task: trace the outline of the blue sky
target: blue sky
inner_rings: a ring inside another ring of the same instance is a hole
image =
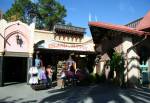
[[[91,15],[91,20],[94,21],[99,21],[111,23],[115,24],[119,24],[123,25],[128,23],[145,15],[150,9],[150,0],[57,0],[65,6],[67,10],[67,17],[65,18],[66,22],[70,22],[73,24],[71,25],[87,28],[87,33],[86,35],[90,36],[90,32],[88,27],[89,15]],[[5,12],[9,7],[10,9],[13,0],[0,0],[0,9],[4,11]]]

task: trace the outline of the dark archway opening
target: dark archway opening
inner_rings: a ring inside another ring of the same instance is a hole
[[[4,57],[4,71],[3,69],[4,73],[3,71],[4,80],[3,78],[4,84],[5,85],[9,85],[18,83],[22,83],[27,81],[27,58],[25,57]]]

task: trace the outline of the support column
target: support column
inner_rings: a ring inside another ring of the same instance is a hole
[[[1,88],[4,84],[3,81],[4,83],[3,78],[3,56],[0,56],[0,86]]]
[[[33,58],[32,57],[28,57],[27,60],[27,84],[29,84],[29,80],[30,76],[28,72],[29,72],[29,70],[32,65]]]
[[[96,64],[96,74],[100,75],[100,62]]]
[[[95,62],[96,62],[96,74],[100,75],[100,63],[101,55],[99,55],[101,54],[97,55]]]
[[[139,62],[139,58],[135,50],[131,49],[130,51],[127,50],[133,46],[132,39],[133,38],[128,37],[124,37],[123,40],[123,45],[122,43],[123,48],[123,52],[126,53],[126,67],[125,76],[126,80],[125,80],[129,86],[134,86],[132,87],[139,85],[140,81],[139,83],[140,75],[139,76],[140,72],[139,68],[140,68]]]

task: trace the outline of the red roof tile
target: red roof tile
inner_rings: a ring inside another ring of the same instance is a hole
[[[136,30],[133,28],[128,27],[126,26],[120,25],[116,25],[102,22],[89,22],[89,26],[93,26],[107,29],[118,31],[127,33],[136,35],[140,36],[144,35],[145,32],[144,31],[140,31]]]
[[[139,30],[143,30],[150,29],[150,11],[149,11],[140,22],[136,29]]]

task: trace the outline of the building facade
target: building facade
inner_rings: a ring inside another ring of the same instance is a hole
[[[22,82],[27,80],[28,79],[27,74],[28,69],[32,64],[31,65],[32,60],[33,48],[33,40],[34,30],[35,24],[27,25],[19,21],[7,23],[4,19],[0,20],[0,43],[1,41],[0,48],[0,86],[3,86],[4,82],[12,82],[15,80],[17,80],[17,82]]]
[[[110,70],[110,65],[106,66],[108,60],[111,60],[114,52],[120,53],[124,59],[125,61],[124,67],[125,67],[124,75],[125,77],[125,82],[133,86],[136,85],[140,84],[140,80],[142,77],[142,79],[146,77],[144,76],[143,75],[143,68],[141,68],[141,64],[144,68],[147,64],[148,66],[146,72],[148,73],[146,78],[148,82],[150,77],[148,72],[150,71],[150,67],[149,56],[150,46],[147,45],[150,43],[150,22],[149,20],[150,16],[150,12],[148,12],[144,17],[139,19],[124,26],[122,25],[116,25],[107,23],[99,22],[89,22],[89,26],[92,34],[93,40],[95,44],[95,50],[97,53],[98,58],[99,56],[99,61],[97,65],[99,67],[98,74],[100,74],[104,73],[108,75]]]
[[[0,21],[0,43],[1,41],[0,48],[0,86],[7,85],[8,83],[23,82],[28,82],[29,78],[29,76],[28,71],[30,67],[35,65],[34,60],[37,54],[36,54],[38,51],[38,56],[40,56],[43,62],[43,66],[46,67],[47,65],[51,65],[52,66],[57,70],[57,66],[59,61],[63,61],[67,60],[70,54],[74,54],[77,63],[77,67],[81,69],[80,64],[82,64],[82,62],[86,62],[84,63],[90,62],[89,57],[90,59],[94,55],[94,45],[92,39],[86,38],[84,37],[85,31],[85,29],[80,27],[69,26],[63,25],[56,25],[53,31],[36,30],[35,28],[35,24],[33,23],[29,25],[26,24],[19,21],[13,22],[8,22],[2,19]]]

